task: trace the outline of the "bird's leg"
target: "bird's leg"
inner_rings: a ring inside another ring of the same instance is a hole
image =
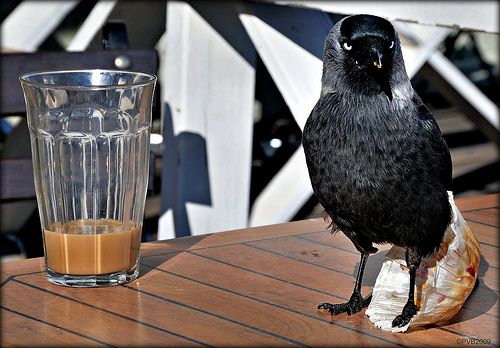
[[[407,248],[405,256],[406,256],[406,263],[409,268],[410,278],[410,285],[408,298],[407,302],[403,308],[402,313],[395,318],[392,323],[392,327],[402,327],[409,323],[410,321],[417,312],[417,308],[414,302],[414,291],[415,287],[416,271],[420,264],[421,260],[421,256],[417,254],[417,252],[411,248]]]
[[[358,312],[369,304],[371,299],[371,295],[366,298],[366,299],[361,296],[361,287],[364,270],[368,256],[368,253],[361,252],[361,260],[357,272],[356,281],[353,293],[350,298],[348,302],[340,304],[321,303],[317,308],[320,309],[325,309],[329,311],[332,315],[340,314],[341,313],[346,312],[350,315]]]

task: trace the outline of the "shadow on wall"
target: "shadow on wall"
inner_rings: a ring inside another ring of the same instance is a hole
[[[181,132],[175,136],[172,115],[170,107],[166,102],[164,109],[163,137],[164,139],[162,177],[161,208],[161,215],[172,208],[175,232],[175,237],[182,237],[192,235],[186,206],[187,202],[195,203],[210,206],[212,205],[208,165],[206,142],[203,136],[199,134],[191,132]]]

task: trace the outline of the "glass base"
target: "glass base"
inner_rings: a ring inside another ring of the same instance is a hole
[[[47,280],[52,284],[71,287],[98,287],[113,286],[132,281],[136,279],[140,273],[137,265],[128,270],[106,274],[98,275],[70,275],[57,273],[48,268],[46,271]]]

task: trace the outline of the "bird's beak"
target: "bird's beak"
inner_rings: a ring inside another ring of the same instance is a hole
[[[375,55],[374,59],[373,64],[377,69],[381,69],[382,67],[382,54],[377,50],[375,50]]]

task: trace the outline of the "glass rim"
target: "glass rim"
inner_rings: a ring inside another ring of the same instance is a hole
[[[44,88],[59,89],[83,89],[87,90],[94,89],[108,89],[125,88],[145,86],[155,83],[157,80],[157,76],[150,73],[131,71],[107,69],[78,69],[74,70],[51,70],[27,72],[19,76],[19,81],[25,85]],[[143,76],[148,79],[145,81],[122,84],[80,85],[74,84],[47,83],[28,80],[29,77],[45,75],[55,75],[67,73],[94,73],[97,72],[101,72],[119,74],[117,73],[132,75]]]

